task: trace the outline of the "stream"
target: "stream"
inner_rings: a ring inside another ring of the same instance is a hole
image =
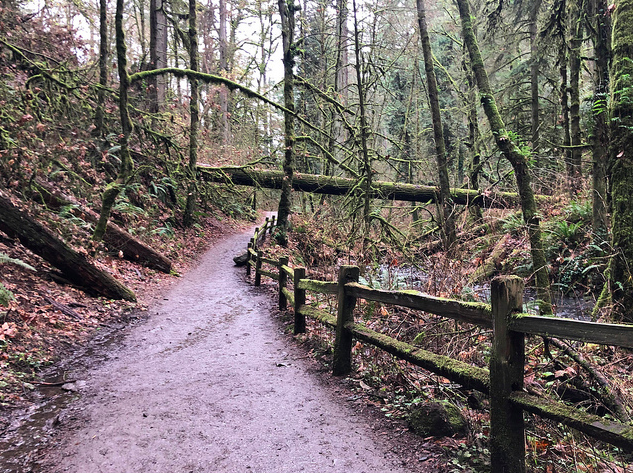
[[[366,267],[365,277],[361,277],[360,283],[386,290],[415,290],[435,296],[455,298],[470,302],[481,302],[490,303],[490,283],[464,287],[459,293],[446,294],[447,290],[442,291],[442,285],[433,280],[431,274],[420,269],[409,266],[399,266],[379,265],[378,267]],[[564,294],[555,290],[552,294],[552,302],[555,315],[562,318],[589,321],[595,301],[585,299],[582,295]],[[538,305],[535,287],[526,287],[524,294],[523,312],[538,315]],[[447,286],[452,282],[448,281]]]

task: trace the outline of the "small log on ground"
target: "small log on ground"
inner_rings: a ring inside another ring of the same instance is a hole
[[[172,268],[172,262],[167,258],[143,243],[131,235],[125,230],[112,222],[108,222],[106,230],[103,240],[110,249],[117,252],[121,251],[125,259],[148,267],[169,274]],[[94,223],[98,222],[99,216],[91,210],[84,207],[73,199],[54,189],[46,183],[40,182],[35,182],[36,198],[51,207],[56,209],[67,205],[71,205],[75,206],[73,212],[79,217],[89,222]]]
[[[87,292],[113,299],[136,300],[134,293],[109,274],[99,269],[90,263],[85,256],[77,252],[71,248],[23,211],[14,206],[5,194],[0,193],[0,230],[13,237],[17,237],[23,245],[60,270],[69,281],[86,289]]]
[[[506,234],[496,243],[490,255],[473,273],[469,279],[469,285],[491,277],[495,274],[495,271],[499,268],[509,249],[505,246],[511,235]]]

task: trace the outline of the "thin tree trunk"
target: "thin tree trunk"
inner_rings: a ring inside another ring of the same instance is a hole
[[[368,143],[369,130],[366,113],[366,102],[362,70],[363,64],[361,56],[360,33],[357,18],[357,9],[356,0],[353,0],[354,24],[354,42],[355,58],[356,82],[358,97],[360,121],[360,139],[361,151],[363,159],[362,163],[363,193],[364,202],[363,209],[363,235],[366,240],[369,236],[369,231],[371,207],[372,171],[372,158]]]
[[[559,70],[561,79],[560,92],[561,114],[561,123],[563,134],[563,156],[568,180],[569,182],[574,173],[572,162],[571,149],[570,117],[569,108],[569,94],[568,71],[568,63],[567,44],[564,38],[560,47],[559,58]]]
[[[95,117],[95,125],[94,136],[102,136],[104,129],[105,92],[108,82],[108,47],[107,24],[107,0],[99,0],[100,26],[99,64],[99,79],[98,102]]]
[[[468,146],[472,155],[469,180],[469,189],[475,190],[479,190],[479,177],[482,165],[481,162],[480,139],[479,121],[476,98],[477,95],[475,78],[467,56],[467,51],[463,51],[464,57],[462,66],[466,75],[468,89],[467,98],[469,135],[468,140]],[[483,222],[483,214],[480,206],[476,205],[469,206],[469,211],[475,222],[479,223]]]
[[[117,197],[133,175],[134,164],[130,155],[128,143],[132,130],[132,126],[128,109],[128,93],[130,80],[127,71],[127,51],[123,26],[123,18],[124,0],[117,0],[115,20],[117,60],[119,79],[119,104],[122,133],[120,139],[120,157],[121,163],[117,179],[106,186],[102,196],[102,204],[99,219],[95,227],[93,239],[99,241],[103,238],[111,210]]]
[[[197,78],[189,77],[191,93],[190,102],[190,125],[189,148],[188,179],[188,190],[185,210],[183,216],[183,225],[187,227],[192,225],[194,221],[193,215],[197,198],[197,188],[196,173],[198,142],[199,116],[199,86]],[[198,71],[199,67],[198,60],[198,54],[197,21],[196,0],[189,0],[189,32],[188,30],[189,42],[190,68],[194,71]]]
[[[294,76],[293,71],[295,62],[294,51],[295,5],[293,0],[278,0],[279,9],[281,18],[283,49],[284,79],[284,104],[288,112],[284,112],[285,150],[283,168],[284,176],[278,210],[278,242],[285,245],[287,241],[287,235],[288,223],[291,206],[291,195],[294,170],[294,158],[295,146],[294,113],[295,109],[294,100]]]
[[[569,59],[570,89],[570,116],[571,152],[571,175],[569,176],[572,194],[576,194],[580,190],[581,178],[581,161],[582,157],[580,117],[580,89],[581,55],[582,37],[584,29],[583,24],[580,20],[580,7],[579,3],[583,0],[569,0],[571,12],[570,18],[571,22],[571,34]]]
[[[337,44],[335,70],[334,87],[334,91],[341,104],[347,106],[348,101],[349,69],[349,63],[348,42],[349,32],[347,23],[349,14],[347,0],[337,0],[336,39]],[[335,111],[333,111],[332,118],[332,138],[329,149],[332,156],[338,156],[338,151],[335,145],[337,139],[342,143],[347,142],[348,134],[346,128],[343,126]]]
[[[161,69],[167,67],[167,21],[164,9],[164,0],[150,0],[150,60],[152,69]],[[150,105],[150,110],[154,112],[158,111],[164,102],[166,89],[166,80],[164,75],[151,78]]]
[[[540,169],[541,167],[539,152],[540,136],[539,137],[540,121],[539,90],[539,85],[538,81],[539,71],[538,38],[537,20],[539,11],[543,0],[535,0],[530,13],[529,23],[530,43],[531,56],[530,71],[531,95],[531,131],[532,151],[536,159],[537,168]]]
[[[227,0],[219,0],[219,50],[220,56],[219,65],[221,75],[228,77],[228,50],[229,48],[227,36]],[[220,112],[220,139],[223,146],[229,145],[229,136],[230,132],[229,123],[229,90],[222,85],[219,92]]]
[[[445,147],[439,101],[439,94],[434,70],[433,57],[426,19],[424,0],[417,0],[417,13],[427,81],[427,87],[433,127],[439,182],[439,204],[440,228],[442,232],[442,240],[447,251],[454,244],[456,237],[454,215],[450,197],[450,188]]]
[[[552,310],[547,265],[543,249],[540,221],[531,182],[531,177],[526,157],[508,135],[503,121],[497,108],[496,103],[474,32],[468,0],[457,0],[462,24],[464,40],[469,51],[471,62],[480,93],[480,98],[498,147],[504,156],[513,167],[520,197],[524,221],[527,226],[530,242],[532,259],[541,314],[550,314]]]
[[[591,0],[589,4],[591,9],[590,14],[594,21],[595,28],[594,48],[596,60],[595,65],[596,78],[592,111],[593,116],[592,155],[592,207],[593,237],[594,243],[599,245],[606,240],[608,229],[607,200],[607,185],[606,178],[608,165],[609,134],[607,118],[607,105],[609,81],[609,63],[611,54],[610,47],[611,29],[610,20],[607,14],[607,4],[605,0]]]

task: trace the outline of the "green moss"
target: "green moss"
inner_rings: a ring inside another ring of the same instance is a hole
[[[408,425],[415,433],[423,437],[433,436],[438,437],[444,436],[463,435],[467,433],[467,424],[463,416],[458,408],[451,404],[446,402],[435,402],[426,404],[419,405],[414,408],[408,418]]]

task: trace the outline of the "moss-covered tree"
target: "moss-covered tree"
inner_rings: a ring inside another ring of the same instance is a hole
[[[450,195],[450,185],[448,173],[445,144],[440,111],[439,94],[434,68],[434,59],[427,25],[425,4],[423,0],[417,0],[417,11],[420,37],[422,46],[427,84],[427,88],[432,121],[439,181],[439,194],[438,205],[442,238],[445,247],[447,251],[456,240],[455,222]]]
[[[457,0],[462,26],[464,41],[469,52],[471,63],[479,90],[481,102],[488,120],[497,145],[503,155],[510,163],[514,171],[521,203],[523,218],[528,230],[540,312],[547,315],[552,311],[548,269],[543,247],[540,220],[531,182],[531,173],[528,166],[528,157],[521,151],[508,132],[498,110],[495,99],[484,64],[472,24],[473,19],[470,10],[468,0]]]
[[[95,116],[95,128],[93,134],[100,137],[103,133],[105,108],[105,94],[108,81],[108,45],[107,22],[107,0],[99,0],[99,36],[100,40],[99,45],[99,85],[97,105]]]
[[[190,77],[190,114],[189,159],[187,171],[188,182],[187,185],[188,189],[185,210],[183,216],[183,226],[191,226],[194,220],[193,216],[197,195],[196,171],[198,147],[199,111],[199,88],[198,79],[194,77]],[[197,27],[196,0],[189,0],[189,28],[188,32],[189,42],[190,70],[198,72],[198,48]]]
[[[599,245],[606,239],[608,230],[607,193],[607,187],[606,178],[608,166],[608,157],[609,135],[607,115],[607,104],[609,85],[609,65],[611,53],[610,43],[611,33],[611,20],[607,13],[607,0],[588,0],[588,6],[590,19],[592,23],[593,40],[595,55],[595,83],[592,113],[592,132],[590,137],[592,146],[592,216],[593,238],[594,242]]]
[[[111,210],[117,197],[133,175],[134,169],[134,164],[130,155],[128,143],[133,128],[128,109],[128,94],[130,79],[127,70],[127,51],[123,26],[123,18],[124,0],[117,0],[116,6],[115,21],[117,61],[119,77],[119,100],[120,116],[122,132],[120,136],[120,167],[116,180],[107,185],[102,195],[102,204],[99,219],[95,227],[93,239],[99,241],[103,238]]]
[[[614,312],[620,317],[629,322],[633,321],[633,246],[633,203],[630,198],[633,193],[633,27],[633,0],[617,0],[613,11],[612,42],[612,62],[610,80],[610,95],[611,100],[609,109],[611,138],[610,144],[612,207],[612,242],[615,253],[609,265],[609,279],[606,291],[610,289],[614,305]]]
[[[287,111],[284,114],[285,149],[283,167],[284,177],[278,209],[278,239],[283,245],[286,241],[286,233],[291,205],[291,195],[294,170],[295,137],[294,122],[294,76],[293,71],[295,63],[295,46],[294,42],[295,16],[296,7],[293,0],[279,0],[278,4],[281,18],[283,49],[284,79],[284,104]]]

